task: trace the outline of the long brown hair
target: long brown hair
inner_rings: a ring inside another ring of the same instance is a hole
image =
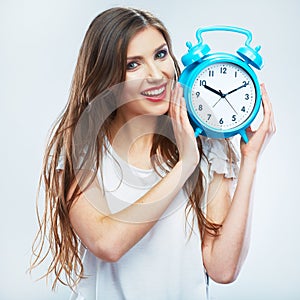
[[[71,225],[69,212],[73,202],[82,191],[82,186],[77,185],[71,196],[68,194],[76,176],[74,169],[74,147],[72,140],[77,123],[89,104],[100,94],[117,84],[125,81],[126,72],[127,50],[129,42],[135,34],[146,27],[151,26],[157,29],[163,36],[166,42],[175,67],[174,81],[180,76],[180,69],[172,50],[171,40],[168,32],[162,22],[148,12],[135,9],[115,7],[103,12],[94,19],[90,25],[84,38],[79,54],[71,86],[70,94],[67,105],[51,132],[48,144],[45,152],[42,173],[40,178],[39,191],[43,182],[45,203],[44,211],[40,218],[39,210],[37,209],[39,228],[36,238],[33,244],[33,255],[31,265],[31,270],[42,263],[51,252],[51,260],[45,276],[53,272],[55,276],[52,288],[54,289],[58,281],[72,287],[83,275],[83,266],[78,249],[80,242]],[[188,210],[194,209],[201,230],[206,229],[216,232],[217,227],[205,219],[201,209],[201,201],[203,194],[202,174],[199,165],[196,172],[190,178],[185,187],[189,195]],[[173,133],[171,126],[160,126],[171,132],[167,134],[154,134],[151,157],[158,157],[154,155],[159,152],[169,163],[170,167],[174,166],[178,160],[177,147],[166,137]],[[101,169],[101,155],[104,144],[104,138],[109,135],[109,129],[114,117],[114,111],[104,121],[97,134],[95,143],[88,151],[94,167]],[[58,171],[57,166],[63,153],[63,167]],[[202,154],[202,148],[200,139],[197,140],[200,153]],[[161,162],[153,160],[153,165],[155,169]],[[102,106],[102,111],[110,109]],[[49,244],[45,245],[47,239]]]

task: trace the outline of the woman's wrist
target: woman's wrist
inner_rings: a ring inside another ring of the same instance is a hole
[[[256,172],[257,164],[257,159],[253,157],[245,156],[243,158],[243,155],[241,159],[241,163],[240,167],[241,169],[244,168],[248,171],[251,171],[255,173]]]
[[[196,169],[197,165],[196,163],[187,163],[182,160],[179,160],[175,166],[174,168],[177,168],[180,173],[180,177],[184,182],[191,176],[195,169]]]

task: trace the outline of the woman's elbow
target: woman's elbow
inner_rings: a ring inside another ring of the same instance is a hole
[[[102,260],[107,262],[114,263],[119,261],[124,254],[121,247],[117,244],[119,243],[115,243],[112,241],[108,241],[104,242],[103,240],[96,242],[96,246],[89,250],[96,256]]]
[[[228,284],[232,283],[237,279],[239,272],[240,271],[235,268],[226,268],[226,269],[218,271],[219,272],[208,272],[209,277],[215,282],[217,283],[224,284]]]

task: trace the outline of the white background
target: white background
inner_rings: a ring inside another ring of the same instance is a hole
[[[61,286],[55,293],[50,292],[50,286],[43,281],[36,282],[25,273],[29,263],[31,243],[37,227],[35,211],[35,196],[44,148],[49,129],[67,101],[69,87],[80,45],[89,24],[102,10],[116,5],[146,8],[161,18],[169,29],[173,40],[175,52],[179,59],[186,52],[185,43],[188,39],[195,43],[195,30],[201,26],[222,24],[249,28],[253,33],[253,45],[262,44],[261,54],[265,61],[264,69],[258,73],[260,80],[266,83],[275,111],[278,131],[263,155],[258,169],[255,188],[255,200],[250,251],[239,278],[231,285],[211,284],[211,300],[300,299],[300,243],[299,150],[300,68],[299,55],[300,2],[295,0],[275,1],[194,0],[176,1],[132,1],[26,0],[0,0],[0,125],[1,131],[0,165],[1,169],[0,252],[0,300],[29,300],[68,299],[69,290]],[[245,41],[243,37],[237,42],[227,43],[226,47],[233,46],[233,51]],[[212,40],[218,48],[227,42],[225,38]]]

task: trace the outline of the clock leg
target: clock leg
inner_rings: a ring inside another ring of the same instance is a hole
[[[201,128],[197,127],[195,130],[195,137],[197,138],[203,131]]]
[[[246,130],[241,130],[239,133],[246,144],[247,143],[248,143],[249,140],[247,134],[246,135]]]

